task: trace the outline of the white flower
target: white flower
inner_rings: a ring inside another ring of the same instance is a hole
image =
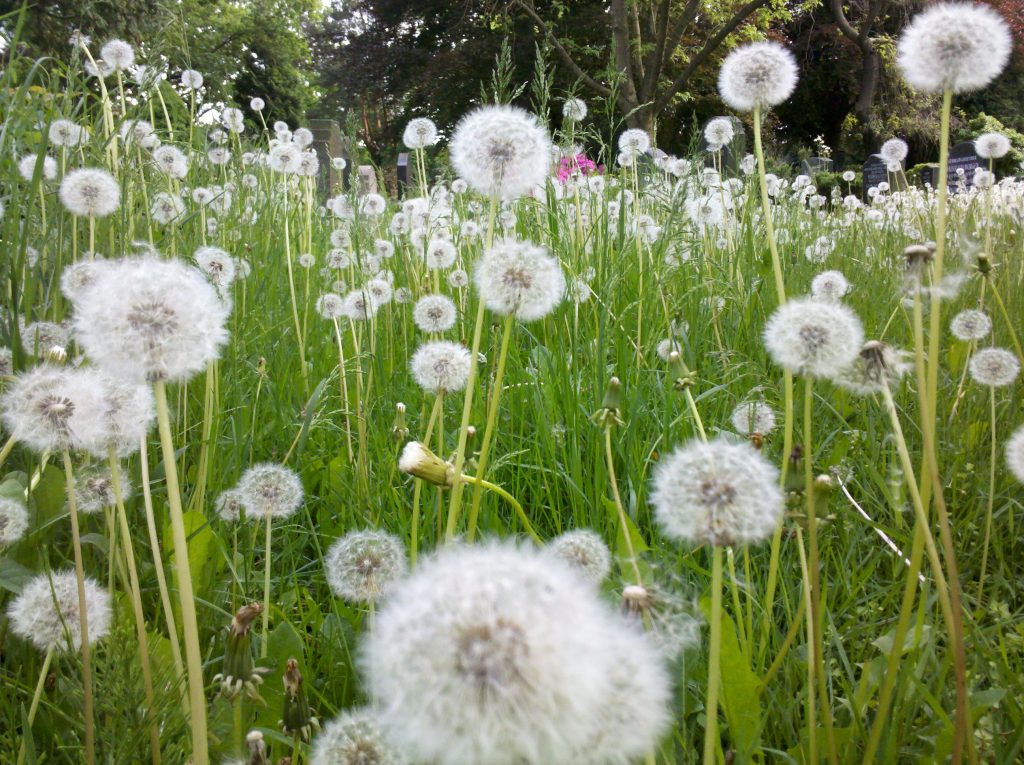
[[[975,140],[975,150],[979,157],[986,159],[997,159],[1006,155],[1011,148],[1011,143],[1008,137],[1000,133],[990,132],[979,136]]]
[[[1009,351],[999,348],[992,347],[978,350],[970,359],[969,368],[972,378],[981,385],[996,387],[1001,387],[1011,384],[1019,374],[1020,364],[1016,356]]]
[[[324,726],[322,731],[313,741],[310,765],[408,765],[407,761],[396,753],[382,735],[376,712],[368,707],[344,712]]]
[[[428,295],[419,299],[416,303],[413,310],[413,319],[419,329],[424,332],[431,333],[439,333],[449,330],[454,324],[457,317],[457,310],[454,302],[449,298],[443,295]]]
[[[775,42],[765,41],[746,44],[735,49],[725,58],[719,74],[718,89],[725,103],[738,111],[751,111],[757,108],[767,108],[778,105],[788,99],[795,88],[798,78],[798,69],[795,58],[789,50]]]
[[[931,5],[915,16],[904,30],[897,47],[897,64],[903,76],[912,87],[923,92],[936,93],[948,90],[958,93],[973,91],[985,87],[1002,72],[1010,56],[1012,40],[1008,26],[1003,17],[989,6],[982,4],[945,2]]]
[[[19,500],[4,496],[0,496],[0,549],[13,544],[23,537],[28,528],[28,514],[24,503]]]
[[[695,440],[677,448],[657,465],[653,475],[650,501],[655,509],[656,520],[669,538],[694,543],[727,546],[761,541],[772,534],[782,518],[784,502],[777,469],[756,449],[746,442],[732,443],[721,437],[706,443]]]
[[[764,343],[774,362],[793,373],[806,376],[831,378],[855,359],[863,342],[863,329],[860,321],[852,310],[840,303],[820,301],[812,298],[794,299],[781,306],[770,317],[764,331]]]
[[[1020,482],[1024,484],[1024,426],[1020,426],[1007,441],[1005,449],[1006,463],[1012,475]]]
[[[227,338],[226,323],[228,308],[201,272],[180,262],[145,256],[98,263],[92,282],[79,293],[75,303],[74,322],[76,338],[87,355],[101,368],[112,376],[139,381],[171,380],[185,381],[216,359]]]
[[[547,543],[546,550],[578,572],[589,581],[599,585],[608,575],[611,569],[611,555],[607,545],[597,533],[589,529],[578,529],[565,532]]]
[[[494,105],[479,108],[462,118],[456,127],[450,143],[451,160],[456,173],[480,193],[506,200],[518,198],[529,194],[534,187],[544,184],[550,167],[551,157],[551,145],[547,132],[534,116],[514,106]]]
[[[578,98],[572,98],[566,100],[563,104],[562,112],[565,119],[572,122],[579,122],[586,118],[588,110],[585,102]]]
[[[39,651],[70,648],[77,653],[81,646],[80,602],[75,573],[69,570],[36,576],[27,583],[21,593],[8,607],[8,615],[13,632],[32,643]],[[94,644],[108,633],[111,623],[112,611],[110,594],[91,579],[85,578],[85,600],[89,644]]]
[[[646,681],[644,688],[633,688],[644,703],[648,726],[630,742],[629,751],[620,751],[620,762],[630,762],[653,745],[661,732],[670,690],[658,655],[639,631],[635,631],[604,605],[593,585],[549,554],[531,549],[496,544],[450,548],[424,562],[391,592],[365,642],[364,663],[370,695],[381,704],[381,724],[390,741],[410,760],[445,765],[521,765],[525,763],[568,765],[605,760],[607,753],[592,748],[596,735],[618,714],[617,669],[627,654],[640,663],[631,674]]]
[[[528,242],[506,239],[498,242],[481,257],[474,268],[474,280],[481,297],[489,310],[501,315],[513,314],[517,319],[527,322],[541,319],[550,313],[561,301],[565,293],[565,279],[557,260],[550,256],[545,248]]]
[[[820,300],[837,301],[847,294],[850,288],[849,282],[841,272],[836,270],[832,270],[819,273],[811,282],[811,293],[813,297]]]
[[[425,118],[413,118],[406,126],[403,132],[403,143],[407,148],[415,150],[435,145],[438,139],[437,128],[432,120]]]
[[[757,434],[767,435],[774,429],[776,422],[775,413],[769,405],[761,401],[751,401],[736,405],[732,413],[731,422],[736,432],[745,435]]]
[[[413,355],[410,362],[411,371],[418,385],[428,392],[435,393],[440,391],[451,392],[462,390],[467,383],[471,364],[471,353],[460,344],[446,341],[431,341],[420,346]]]
[[[965,341],[979,340],[985,337],[990,333],[992,326],[991,320],[983,311],[969,309],[960,312],[951,320],[950,330],[957,339]]]
[[[393,535],[382,531],[367,530],[350,532],[338,540],[329,548],[324,561],[326,578],[332,592],[337,596],[351,602],[364,603],[377,602],[406,573],[407,565],[404,548],[401,541]]]
[[[71,171],[64,176],[59,189],[60,200],[68,211],[79,216],[104,217],[116,211],[120,204],[120,186],[110,173],[102,169],[86,168]]]

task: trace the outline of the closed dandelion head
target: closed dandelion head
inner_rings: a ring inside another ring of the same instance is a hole
[[[413,150],[426,148],[437,143],[438,137],[436,124],[428,118],[413,118],[406,126],[403,132],[403,142],[406,147]]]
[[[135,54],[131,45],[124,41],[119,39],[114,39],[105,43],[100,50],[100,54],[104,62],[115,71],[122,71],[130,68],[135,62]]]
[[[77,511],[84,514],[99,514],[103,509],[115,506],[116,498],[113,474],[109,468],[103,467],[84,471],[75,476],[75,495]],[[132,486],[125,472],[119,464],[117,468],[122,502],[127,500],[132,496]]]
[[[547,543],[546,550],[576,571],[589,581],[599,585],[611,571],[611,555],[607,545],[597,533],[588,529],[576,529],[564,533]]]
[[[454,302],[449,298],[443,295],[427,295],[418,300],[413,309],[413,318],[416,325],[421,331],[429,333],[442,333],[453,327],[457,317],[457,309]]]
[[[438,486],[448,486],[452,484],[454,469],[453,465],[443,460],[418,441],[409,441],[405,446],[399,458],[398,464],[399,470]]]
[[[906,158],[908,151],[908,145],[904,140],[897,138],[887,140],[883,143],[880,149],[879,154],[882,160],[888,164],[899,164]]]
[[[572,98],[566,100],[563,104],[562,112],[565,119],[572,122],[581,122],[587,115],[588,110],[585,102],[578,98]]]
[[[546,552],[503,544],[450,548],[424,563],[394,588],[378,614],[364,647],[363,663],[371,695],[381,704],[381,724],[391,743],[410,760],[441,765],[519,765],[523,762],[570,765],[595,737],[612,689],[611,676],[623,650],[630,650],[642,636],[629,629],[600,599],[595,587]]]
[[[1019,482],[1024,483],[1024,426],[1021,426],[1014,432],[1008,440],[1005,447],[1005,457],[1007,466],[1011,473]]]
[[[983,339],[991,332],[992,324],[991,319],[981,310],[969,309],[960,312],[951,320],[950,330],[957,339],[965,341],[973,341]]]
[[[370,708],[348,710],[324,725],[322,731],[313,741],[310,765],[408,765],[408,761],[392,748],[381,731],[377,712]]]
[[[1001,158],[1007,154],[1011,148],[1011,143],[1008,137],[1003,134],[994,132],[989,132],[979,136],[975,140],[975,150],[978,156],[984,159],[997,159]]]
[[[300,478],[293,470],[275,463],[259,463],[244,472],[236,487],[240,494],[247,514],[259,517],[287,518],[297,511],[303,500],[304,492]]]
[[[325,293],[318,298],[316,304],[316,310],[320,316],[326,319],[338,319],[345,315],[345,300],[341,296],[334,293]]]
[[[3,425],[20,442],[38,453],[91,446],[102,441],[107,431],[104,419],[106,409],[105,388],[99,376],[88,370],[68,369],[42,364],[17,376],[0,399]]]
[[[491,105],[474,110],[461,119],[454,131],[449,147],[452,164],[457,174],[479,193],[505,200],[515,199],[529,194],[535,186],[543,185],[547,177],[551,161],[551,145],[547,132],[534,116],[517,107],[505,105]]]
[[[562,300],[565,293],[565,279],[558,261],[549,255],[545,248],[528,242],[505,239],[494,244],[478,261],[474,270],[474,279],[481,298],[489,310],[500,315],[513,315],[521,321],[527,322],[545,318]]]
[[[883,388],[895,386],[911,368],[911,363],[906,353],[893,348],[885,343],[873,340],[864,343],[856,359],[848,366],[840,371],[833,379],[836,384],[858,395],[867,395],[881,392]]]
[[[28,529],[28,513],[24,503],[17,499],[5,496],[0,496],[0,549],[12,545],[21,539]]]
[[[8,615],[13,633],[29,641],[40,651],[69,648],[76,653],[81,647],[80,603],[75,572],[69,570],[40,575],[30,580],[8,608]],[[111,596],[91,578],[85,578],[85,602],[89,641],[93,646],[108,633],[112,617]]]
[[[676,449],[657,465],[652,481],[651,502],[655,509],[655,516],[664,533],[671,539],[722,546],[759,542],[773,533],[781,519],[784,506],[783,496],[778,486],[778,471],[749,443],[732,443],[719,437],[709,442],[693,441]]]
[[[470,373],[471,361],[471,352],[460,344],[447,341],[431,341],[420,346],[413,355],[410,364],[413,376],[418,385],[428,392],[453,392],[461,390],[465,387]]]
[[[656,353],[662,361],[669,361],[670,357],[673,353],[681,353],[682,349],[682,344],[677,338],[671,337],[661,340],[656,347]]]
[[[971,358],[969,364],[969,370],[972,377],[979,384],[992,387],[1001,387],[1011,384],[1018,376],[1020,369],[1020,362],[1014,354],[1004,349],[992,347],[977,350]]]
[[[827,378],[833,377],[855,359],[863,342],[863,329],[860,321],[853,311],[841,303],[820,301],[812,298],[794,299],[781,306],[770,317],[763,334],[765,345],[772,359],[786,370],[798,375]]]
[[[785,47],[775,42],[764,41],[749,43],[734,49],[725,59],[720,70],[718,82],[719,93],[726,104],[737,111],[747,112],[759,108],[763,109],[778,105],[787,100],[795,88],[798,78],[798,67],[793,54]]]
[[[736,432],[742,435],[767,435],[773,431],[776,425],[776,418],[774,410],[763,401],[750,401],[739,404],[735,407],[731,415],[731,422]]]
[[[74,215],[86,217],[104,217],[116,211],[120,205],[120,187],[112,175],[105,170],[94,168],[71,170],[64,177],[59,188],[59,197],[65,208]]]
[[[820,273],[811,282],[811,296],[819,300],[830,301],[838,301],[849,292],[850,285],[841,271],[831,270]]]
[[[983,88],[1001,73],[1011,55],[1012,39],[1008,25],[1001,15],[987,5],[981,4],[945,2],[933,4],[915,16],[903,31],[897,47],[897,65],[906,81],[916,89],[930,94],[949,90],[955,93],[969,92]]]
[[[270,670],[254,666],[251,644],[251,631],[254,623],[264,609],[260,603],[250,603],[238,609],[233,617],[227,633],[221,673],[214,675],[213,682],[220,685],[219,696],[228,700],[234,700],[244,691],[249,698],[259,703],[264,702],[259,693],[259,687],[263,682],[262,675]]]
[[[404,547],[401,541],[393,535],[385,532],[369,530],[348,533],[333,544],[325,556],[325,571],[328,584],[335,595],[348,601],[359,603],[371,603],[379,601],[406,572],[407,564]]]
[[[225,325],[229,309],[201,271],[177,261],[145,256],[103,262],[90,286],[80,292],[75,303],[75,335],[84,352],[103,370],[113,376],[136,381],[186,381],[217,358],[227,338]]]

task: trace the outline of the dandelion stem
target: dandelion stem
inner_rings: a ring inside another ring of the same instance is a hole
[[[807,632],[807,718],[808,740],[808,762],[815,765],[819,762],[818,754],[815,689],[814,673],[817,661],[814,635],[813,620],[810,615],[813,611],[811,585],[808,563],[803,542],[803,534],[798,524],[796,528],[799,558],[804,582],[804,595]]]
[[[605,426],[605,456],[609,477],[609,481],[618,515],[618,520],[629,557],[629,561],[634,574],[637,585],[642,585],[642,578],[631,534],[627,523],[626,514],[617,483],[617,477],[614,465],[614,457],[612,448],[611,433],[612,428]]]
[[[718,733],[718,699],[720,678],[723,559],[721,546],[712,545],[712,572],[707,696],[705,704],[706,723],[703,750],[703,765],[716,765],[719,746]]]
[[[185,648],[190,706],[190,722],[192,737],[192,765],[209,765],[206,707],[195,600],[188,553],[188,544],[185,528],[164,382],[159,380],[154,383],[154,390],[160,439],[166,479],[169,513],[172,530],[173,545]]]
[[[0,449],[0,466],[2,466],[13,449],[16,442],[16,437],[12,434]]]
[[[269,620],[271,585],[272,517],[269,511],[265,513],[265,539],[264,562],[264,593],[262,617],[262,637],[260,655],[262,659],[268,655],[269,645]]]
[[[82,674],[83,678],[83,713],[85,725],[85,760],[88,765],[93,765],[95,757],[94,707],[90,642],[89,638],[84,567],[76,499],[75,482],[69,449],[65,448],[63,452],[63,463],[66,481],[66,491],[72,530],[73,547],[78,596],[79,623],[81,634]]]
[[[989,484],[988,488],[983,549],[976,598],[981,604],[984,588],[984,582],[986,574],[994,510],[997,456],[997,427],[996,410],[995,387],[990,385],[990,421],[991,439]]]
[[[30,729],[34,721],[45,685],[55,650],[55,646],[51,645],[46,651],[35,689],[28,712],[27,723]],[[29,731],[25,731],[22,736],[22,740],[20,745],[17,758],[17,765],[24,765],[26,754],[26,739]]]
[[[501,487],[478,476],[477,477],[461,474],[459,483],[472,483],[489,490],[497,494],[506,500],[513,508],[520,520],[525,530],[535,542],[541,543],[542,540],[533,528],[522,506],[514,496]]]

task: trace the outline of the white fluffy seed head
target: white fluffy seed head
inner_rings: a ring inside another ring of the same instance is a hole
[[[229,308],[201,271],[177,261],[145,256],[98,263],[92,282],[79,292],[75,303],[74,322],[75,336],[85,352],[99,367],[112,376],[141,382],[161,380],[184,381],[206,368],[209,362],[217,358],[228,337],[225,327]]]
[[[53,157],[46,156],[40,157],[34,154],[27,154],[18,160],[18,171],[20,176],[26,181],[31,181],[36,171],[37,164],[42,163],[41,172],[40,176],[42,180],[52,180],[56,177],[57,167],[56,162]]]
[[[226,522],[233,523],[241,520],[245,511],[244,495],[236,488],[223,491],[217,498],[215,504],[215,509],[219,517]],[[253,520],[252,516],[246,515],[246,520]]]
[[[28,528],[28,513],[24,503],[17,499],[5,496],[0,496],[0,549],[15,543],[23,537]]]
[[[979,384],[992,387],[1001,387],[1011,384],[1018,376],[1020,369],[1020,363],[1014,354],[1004,349],[992,347],[978,350],[970,359],[969,368],[972,378]]]
[[[546,550],[579,573],[586,579],[598,585],[607,577],[611,569],[611,556],[608,546],[597,533],[589,529],[578,529],[565,532],[547,543]]]
[[[234,260],[231,255],[221,248],[212,246],[201,246],[196,251],[194,256],[197,266],[218,289],[222,291],[226,290],[234,280],[236,268]]]
[[[583,120],[586,116],[588,112],[587,106],[585,102],[578,98],[570,98],[564,102],[562,112],[565,119],[571,122],[578,122]]]
[[[816,275],[811,284],[811,294],[815,299],[829,301],[837,301],[847,294],[850,288],[850,284],[843,274],[837,270],[829,270]]]
[[[543,185],[549,172],[551,160],[551,144],[547,132],[534,116],[517,107],[505,105],[491,105],[474,110],[461,119],[454,131],[450,145],[451,160],[456,173],[479,193],[505,200],[515,199],[529,194],[535,186]]]
[[[411,371],[417,384],[427,392],[434,393],[441,391],[448,393],[462,390],[467,383],[471,365],[471,355],[469,350],[457,343],[446,341],[431,341],[420,346],[413,355],[410,362]]]
[[[69,171],[64,177],[59,188],[59,197],[65,208],[74,215],[86,217],[104,217],[116,211],[120,204],[120,187],[111,174],[105,170],[94,168],[86,168]]]
[[[704,138],[715,152],[731,142],[734,136],[734,129],[731,119],[724,117],[716,117],[708,122],[704,130]]]
[[[969,309],[960,312],[952,319],[950,326],[951,333],[958,339],[964,341],[981,340],[990,333],[992,326],[991,319],[981,310]]]
[[[763,436],[769,434],[776,426],[776,417],[774,411],[769,405],[762,401],[749,401],[737,405],[731,415],[731,422],[737,433],[744,435],[759,434]]]
[[[335,542],[327,552],[324,563],[327,582],[334,594],[350,602],[363,603],[378,602],[407,571],[407,563],[403,544],[396,536],[382,531],[367,530],[351,532]]]
[[[763,109],[778,105],[788,99],[795,88],[798,78],[798,68],[795,58],[788,49],[775,42],[764,41],[746,44],[735,49],[725,58],[719,74],[718,85],[720,94],[725,103],[738,111],[747,112],[759,107]]]
[[[40,651],[69,648],[77,653],[81,646],[80,604],[75,573],[70,570],[40,575],[30,580],[7,610],[13,633],[29,641]],[[112,614],[110,594],[90,578],[85,578],[85,601],[89,642],[93,645],[109,632]]]
[[[764,341],[769,354],[776,363],[795,374],[812,377],[832,378],[855,359],[863,343],[864,336],[861,322],[853,311],[841,303],[821,301],[812,298],[793,299],[777,309],[769,319],[764,331]]]
[[[619,151],[631,157],[635,157],[648,151],[651,147],[651,142],[649,134],[644,130],[637,128],[626,129],[619,137],[618,144]]]
[[[1012,39],[1007,23],[1000,14],[987,5],[979,4],[946,2],[931,5],[913,18],[904,30],[897,47],[897,64],[903,76],[912,87],[923,92],[937,93],[949,90],[955,93],[974,91],[985,87],[1003,71],[1011,53]]]
[[[97,514],[105,508],[114,507],[117,499],[112,471],[106,467],[100,467],[79,472],[75,477],[75,498],[77,511],[84,514]],[[117,477],[119,482],[122,501],[126,501],[131,497],[133,488],[124,470],[118,465]]]
[[[380,728],[377,712],[370,708],[347,710],[326,724],[313,742],[310,765],[408,765],[406,760],[397,753],[385,739]]]
[[[100,373],[104,392],[104,418],[105,426],[100,438],[89,444],[83,444],[82,448],[99,459],[107,459],[111,450],[119,457],[124,458],[139,451],[141,441],[152,429],[155,418],[155,404],[152,389],[148,385],[127,379],[116,378]]]
[[[403,132],[403,142],[407,148],[415,150],[432,146],[437,143],[438,137],[436,124],[428,118],[413,118],[406,126]]]
[[[879,151],[879,155],[886,164],[901,163],[906,158],[908,151],[908,145],[904,140],[897,138],[893,138],[884,142]]]
[[[984,159],[996,159],[1001,158],[1007,154],[1011,148],[1011,143],[1008,137],[1000,133],[994,132],[989,132],[979,136],[975,140],[975,149],[978,156]]]
[[[135,61],[135,54],[131,45],[124,41],[119,39],[112,39],[103,45],[100,50],[100,54],[104,62],[108,65],[115,71],[122,71],[131,67]]]
[[[337,319],[345,315],[345,301],[341,296],[334,293],[325,293],[319,297],[316,303],[316,309],[320,316],[326,319]]]
[[[446,296],[438,294],[424,296],[417,301],[413,310],[413,318],[416,325],[421,331],[429,333],[438,333],[445,332],[453,326],[457,318],[457,309],[455,303]]]
[[[634,690],[650,718],[661,719],[670,690],[657,656],[641,633],[633,631],[601,601],[595,587],[548,553],[504,544],[491,545],[449,548],[418,566],[414,573],[397,585],[378,612],[374,630],[369,633],[363,655],[369,693],[380,702],[382,727],[396,748],[411,761],[450,765],[520,765],[524,763],[578,765],[585,750],[589,761],[604,761],[604,753],[592,749],[601,726],[611,721],[621,700],[614,678],[625,653],[644,665],[632,673],[646,684]],[[632,758],[653,745],[661,729],[655,724],[642,743],[634,741]]]
[[[435,237],[428,243],[425,254],[425,262],[428,268],[436,270],[441,270],[449,268],[455,263],[457,256],[457,250],[454,244],[451,240],[439,237]]]
[[[304,493],[302,484],[298,474],[285,466],[274,463],[261,463],[251,467],[244,472],[237,485],[247,515],[261,518],[268,516],[275,518],[288,518],[297,511],[303,500]]]
[[[481,297],[488,309],[500,315],[513,314],[517,319],[527,322],[544,318],[561,302],[565,293],[565,280],[558,261],[549,255],[545,248],[528,242],[505,239],[494,244],[478,261],[474,270],[474,280]]]
[[[354,289],[349,292],[344,299],[345,303],[344,312],[347,317],[354,321],[364,321],[373,318],[376,314],[379,306],[374,300],[371,294],[366,289]]]
[[[1013,433],[1006,443],[1005,452],[1006,464],[1012,475],[1020,482],[1024,484],[1024,426],[1021,426]]]
[[[880,341],[871,340],[864,343],[856,359],[832,378],[834,383],[858,395],[870,395],[880,393],[885,388],[895,386],[912,367],[909,355],[905,352],[894,348]]]
[[[724,546],[759,542],[772,534],[782,518],[784,501],[778,482],[778,470],[756,449],[746,442],[732,443],[722,437],[708,442],[692,441],[676,449],[658,464],[653,475],[651,497],[656,519],[666,535],[675,540]]]

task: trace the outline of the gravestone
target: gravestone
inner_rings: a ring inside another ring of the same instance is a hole
[[[338,122],[334,120],[322,119],[314,119],[309,122],[309,127],[314,137],[312,147],[319,158],[318,188],[322,194],[327,195],[335,193],[347,178],[347,171],[344,176],[331,165],[331,158],[345,156],[344,143]]]
[[[864,163],[862,167],[862,184],[865,196],[869,188],[876,187],[883,182],[889,182],[889,175],[886,162],[882,158],[877,155],[871,155]]]
[[[358,168],[358,190],[359,196],[378,192],[376,172],[373,167],[369,165],[360,165]]]
[[[704,129],[711,120],[705,123],[702,128],[701,135],[700,151],[706,155],[705,166],[715,168],[720,161],[723,175],[739,175],[739,163],[746,152],[746,138],[744,125],[736,116],[728,116],[734,131],[733,140],[721,148],[719,161],[710,150],[710,146],[704,135]]]
[[[409,158],[410,156],[408,152],[402,152],[398,154],[397,167],[397,188],[399,197],[403,197],[410,181],[410,169]]]
[[[820,173],[828,173],[833,171],[833,160],[822,157],[812,157],[801,161],[801,169],[803,174],[810,176]]]
[[[958,144],[950,149],[947,171],[947,184],[950,191],[954,191],[958,188],[959,177],[958,170],[962,169],[965,187],[970,188],[973,184],[974,173],[976,169],[983,166],[976,152],[973,141],[965,141]]]
[[[920,175],[922,185],[926,185],[934,189],[937,187],[938,181],[938,175],[939,167],[938,163],[929,163],[922,167]]]

